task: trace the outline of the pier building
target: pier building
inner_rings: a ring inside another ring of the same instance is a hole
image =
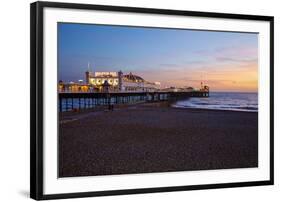
[[[115,92],[135,92],[137,91],[142,92],[146,92],[155,91],[159,89],[160,89],[160,83],[158,82],[151,82],[147,81],[141,77],[132,73],[132,72],[125,74],[124,75],[122,71],[116,72],[94,72],[86,71],[85,76],[86,74],[86,84],[92,86],[100,91],[102,91],[103,84],[106,82],[110,85],[109,90]]]

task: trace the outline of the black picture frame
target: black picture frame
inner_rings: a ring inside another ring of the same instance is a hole
[[[127,7],[113,6],[95,5],[68,3],[46,2],[36,2],[31,4],[30,11],[30,45],[31,49],[30,56],[31,67],[30,74],[30,82],[31,86],[30,91],[31,96],[30,99],[30,155],[30,197],[37,200],[55,199],[100,196],[112,195],[133,194],[178,191],[221,188],[267,185],[274,185],[274,17],[270,16],[247,15],[220,13],[187,11],[179,10],[157,9],[145,8]],[[270,110],[270,180],[262,181],[256,181],[233,183],[210,184],[167,187],[162,187],[122,190],[87,192],[45,195],[43,192],[43,127],[43,68],[43,17],[44,19],[43,10],[46,7],[56,8],[73,9],[111,11],[115,11],[137,13],[173,15],[180,16],[188,16],[246,20],[268,21],[270,25]]]

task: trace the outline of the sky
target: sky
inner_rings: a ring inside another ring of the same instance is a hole
[[[88,24],[58,23],[58,67],[59,79],[67,82],[72,81],[85,80],[85,71],[87,71],[89,62],[91,71],[117,71],[122,70],[124,74],[131,72],[151,82],[160,82],[162,87],[192,87],[199,88],[202,80],[204,84],[209,86],[211,91],[246,92],[257,92],[258,88],[258,34],[252,33],[223,32],[180,29],[174,29],[152,28]]]

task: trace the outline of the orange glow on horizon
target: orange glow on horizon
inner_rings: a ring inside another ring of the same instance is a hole
[[[209,86],[211,91],[218,91],[241,92],[258,92],[258,66],[257,62],[249,62],[251,63],[242,64],[220,65],[214,65],[206,67],[198,68],[184,68],[184,67],[178,70],[172,71],[152,72],[154,71],[145,72],[141,72],[141,75],[146,79],[150,81],[160,81],[162,87],[169,86],[181,87],[185,87],[192,86],[190,87],[200,88],[201,81],[205,84]]]

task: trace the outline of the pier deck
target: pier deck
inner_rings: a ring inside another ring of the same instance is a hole
[[[183,91],[178,92],[170,91],[159,91],[155,92],[111,92],[105,93],[101,92],[89,93],[72,93],[64,92],[58,94],[59,102],[59,111],[70,111],[75,109],[92,108],[96,106],[103,105],[108,105],[108,106],[116,104],[122,104],[140,102],[149,102],[170,101],[184,99],[190,97],[209,97],[209,91],[187,91],[189,92]]]

